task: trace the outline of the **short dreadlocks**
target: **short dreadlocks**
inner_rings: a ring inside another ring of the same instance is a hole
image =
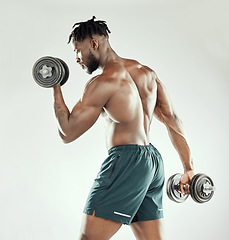
[[[108,33],[111,33],[106,24],[106,21],[94,21],[96,17],[94,15],[93,18],[85,22],[83,22],[75,23],[72,28],[73,28],[73,30],[70,34],[68,44],[73,39],[76,41],[82,41],[88,36],[92,38],[92,35],[95,34],[103,35],[106,37],[108,37]]]

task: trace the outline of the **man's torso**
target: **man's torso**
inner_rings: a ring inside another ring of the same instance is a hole
[[[114,89],[114,92],[103,108],[103,112],[102,114],[105,119],[106,133],[106,141],[108,150],[114,146],[130,144],[149,145],[149,132],[157,97],[157,90],[156,75],[154,71],[147,67],[140,64],[135,60],[122,59],[121,61],[112,64],[106,68],[104,70],[101,76],[103,79],[107,79]]]

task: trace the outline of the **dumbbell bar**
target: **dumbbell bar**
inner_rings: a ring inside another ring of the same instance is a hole
[[[209,201],[213,196],[215,189],[212,179],[208,176],[204,174],[196,174],[192,179],[189,188],[190,194],[193,200],[198,203],[204,203]],[[166,191],[169,198],[173,201],[180,203],[184,202],[188,197],[190,195],[186,194],[182,194],[180,188],[180,181],[182,174],[175,174],[168,179],[166,187]]]
[[[32,74],[34,79],[37,84],[43,87],[48,88],[53,87],[59,84],[62,86],[63,85],[67,82],[69,75],[69,69],[66,63],[62,60],[61,59],[48,56],[41,58],[37,60],[33,66],[32,70]]]

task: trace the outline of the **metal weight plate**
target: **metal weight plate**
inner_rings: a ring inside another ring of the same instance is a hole
[[[60,83],[61,86],[65,84],[67,81],[69,77],[69,69],[67,65],[62,59],[56,58],[57,59],[61,62],[63,69],[63,75],[62,79]]]
[[[176,203],[181,203],[183,202],[187,199],[189,195],[185,194],[182,194],[180,190],[180,179],[182,175],[183,174],[174,174],[168,179],[166,187],[166,191],[169,198],[173,201],[178,202]]]
[[[172,180],[172,179],[174,176],[175,175],[171,176],[167,181],[166,188],[167,197],[168,196],[170,200],[174,201],[171,194]]]
[[[32,70],[32,74],[34,79],[37,84],[43,87],[48,88],[53,87],[61,82],[61,81],[64,78],[63,67],[60,61],[54,57],[46,56],[47,57],[43,57],[37,60],[33,66]]]
[[[195,198],[195,194],[196,196],[195,191],[195,186],[194,188],[196,181],[196,179],[203,174],[197,174],[195,175],[194,175],[190,183],[190,189],[189,187],[190,193],[191,196],[194,201],[198,202]]]
[[[190,194],[194,201],[195,201],[198,203],[204,203],[209,201],[213,196],[215,188],[212,179],[208,176],[204,174],[198,174],[194,176],[190,184]]]

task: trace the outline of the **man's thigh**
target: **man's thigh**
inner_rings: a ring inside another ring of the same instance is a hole
[[[81,228],[80,240],[107,240],[111,238],[120,228],[122,225],[123,224],[112,220],[102,218],[91,215],[83,214]]]
[[[137,240],[164,240],[164,220],[162,217],[161,219],[146,221],[135,222],[131,224],[131,228]]]

